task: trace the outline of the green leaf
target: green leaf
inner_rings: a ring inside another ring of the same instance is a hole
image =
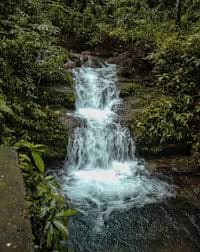
[[[53,220],[53,223],[58,230],[66,237],[68,236],[68,231],[66,227],[59,221],[55,220],[54,222]]]
[[[72,216],[77,214],[79,212],[75,209],[67,209],[69,210],[65,210],[57,214],[56,217],[67,217]]]
[[[33,145],[29,142],[25,140],[21,140],[19,141],[14,145],[17,147],[22,148],[26,148],[30,150],[31,150],[32,146]]]
[[[11,108],[10,108],[5,104],[0,104],[0,111],[4,113],[12,114],[13,116],[13,112]]]
[[[5,101],[3,96],[1,94],[0,97],[0,112],[11,114],[13,115],[13,112],[11,108],[7,106],[6,101]]]
[[[36,151],[41,153],[45,153],[47,149],[48,148],[44,145],[40,144],[35,144],[33,147],[33,151]]]
[[[38,152],[32,151],[31,153],[34,160],[36,166],[42,174],[43,172],[44,174],[45,168],[44,161],[43,160]]]
[[[54,234],[53,230],[53,226],[51,225],[50,225],[47,232],[47,246],[48,248],[52,247],[53,235]]]
[[[21,161],[31,162],[31,160],[28,156],[27,154],[21,153],[19,155],[20,162]]]

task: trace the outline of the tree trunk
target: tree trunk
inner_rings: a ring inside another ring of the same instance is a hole
[[[181,27],[181,0],[177,0],[176,3],[176,23],[177,27]]]

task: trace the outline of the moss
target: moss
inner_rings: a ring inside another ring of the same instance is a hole
[[[71,72],[67,72],[65,77],[66,79],[66,81],[67,85],[73,88],[74,84],[73,78],[72,77],[72,73]]]

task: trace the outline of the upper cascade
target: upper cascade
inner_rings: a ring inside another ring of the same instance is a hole
[[[119,208],[126,209],[133,206],[142,206],[147,203],[151,203],[169,196],[173,195],[171,188],[167,183],[151,177],[146,168],[143,160],[137,160],[134,153],[135,149],[134,142],[127,127],[121,127],[117,112],[122,101],[119,97],[119,92],[116,85],[117,81],[116,66],[111,64],[100,68],[94,68],[86,67],[74,69],[74,75],[76,87],[76,109],[72,116],[80,118],[81,126],[75,128],[73,138],[69,147],[66,165],[67,175],[64,177],[63,186],[65,192],[75,206],[81,211],[87,211],[87,213],[96,209],[101,215],[108,214],[114,209]]]

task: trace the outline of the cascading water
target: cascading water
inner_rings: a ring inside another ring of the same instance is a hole
[[[151,177],[145,168],[144,162],[135,158],[134,151],[134,143],[127,128],[121,126],[118,117],[117,112],[121,103],[116,85],[117,81],[116,69],[115,65],[108,65],[101,68],[94,68],[86,67],[75,69],[74,74],[76,86],[76,110],[71,116],[78,117],[82,125],[75,129],[72,142],[69,146],[68,156],[66,164],[67,175],[65,177],[63,183],[64,192],[78,210],[84,214],[95,213],[97,219],[105,219],[115,209],[128,209],[134,206],[139,207],[173,195],[169,185],[167,183]]]

